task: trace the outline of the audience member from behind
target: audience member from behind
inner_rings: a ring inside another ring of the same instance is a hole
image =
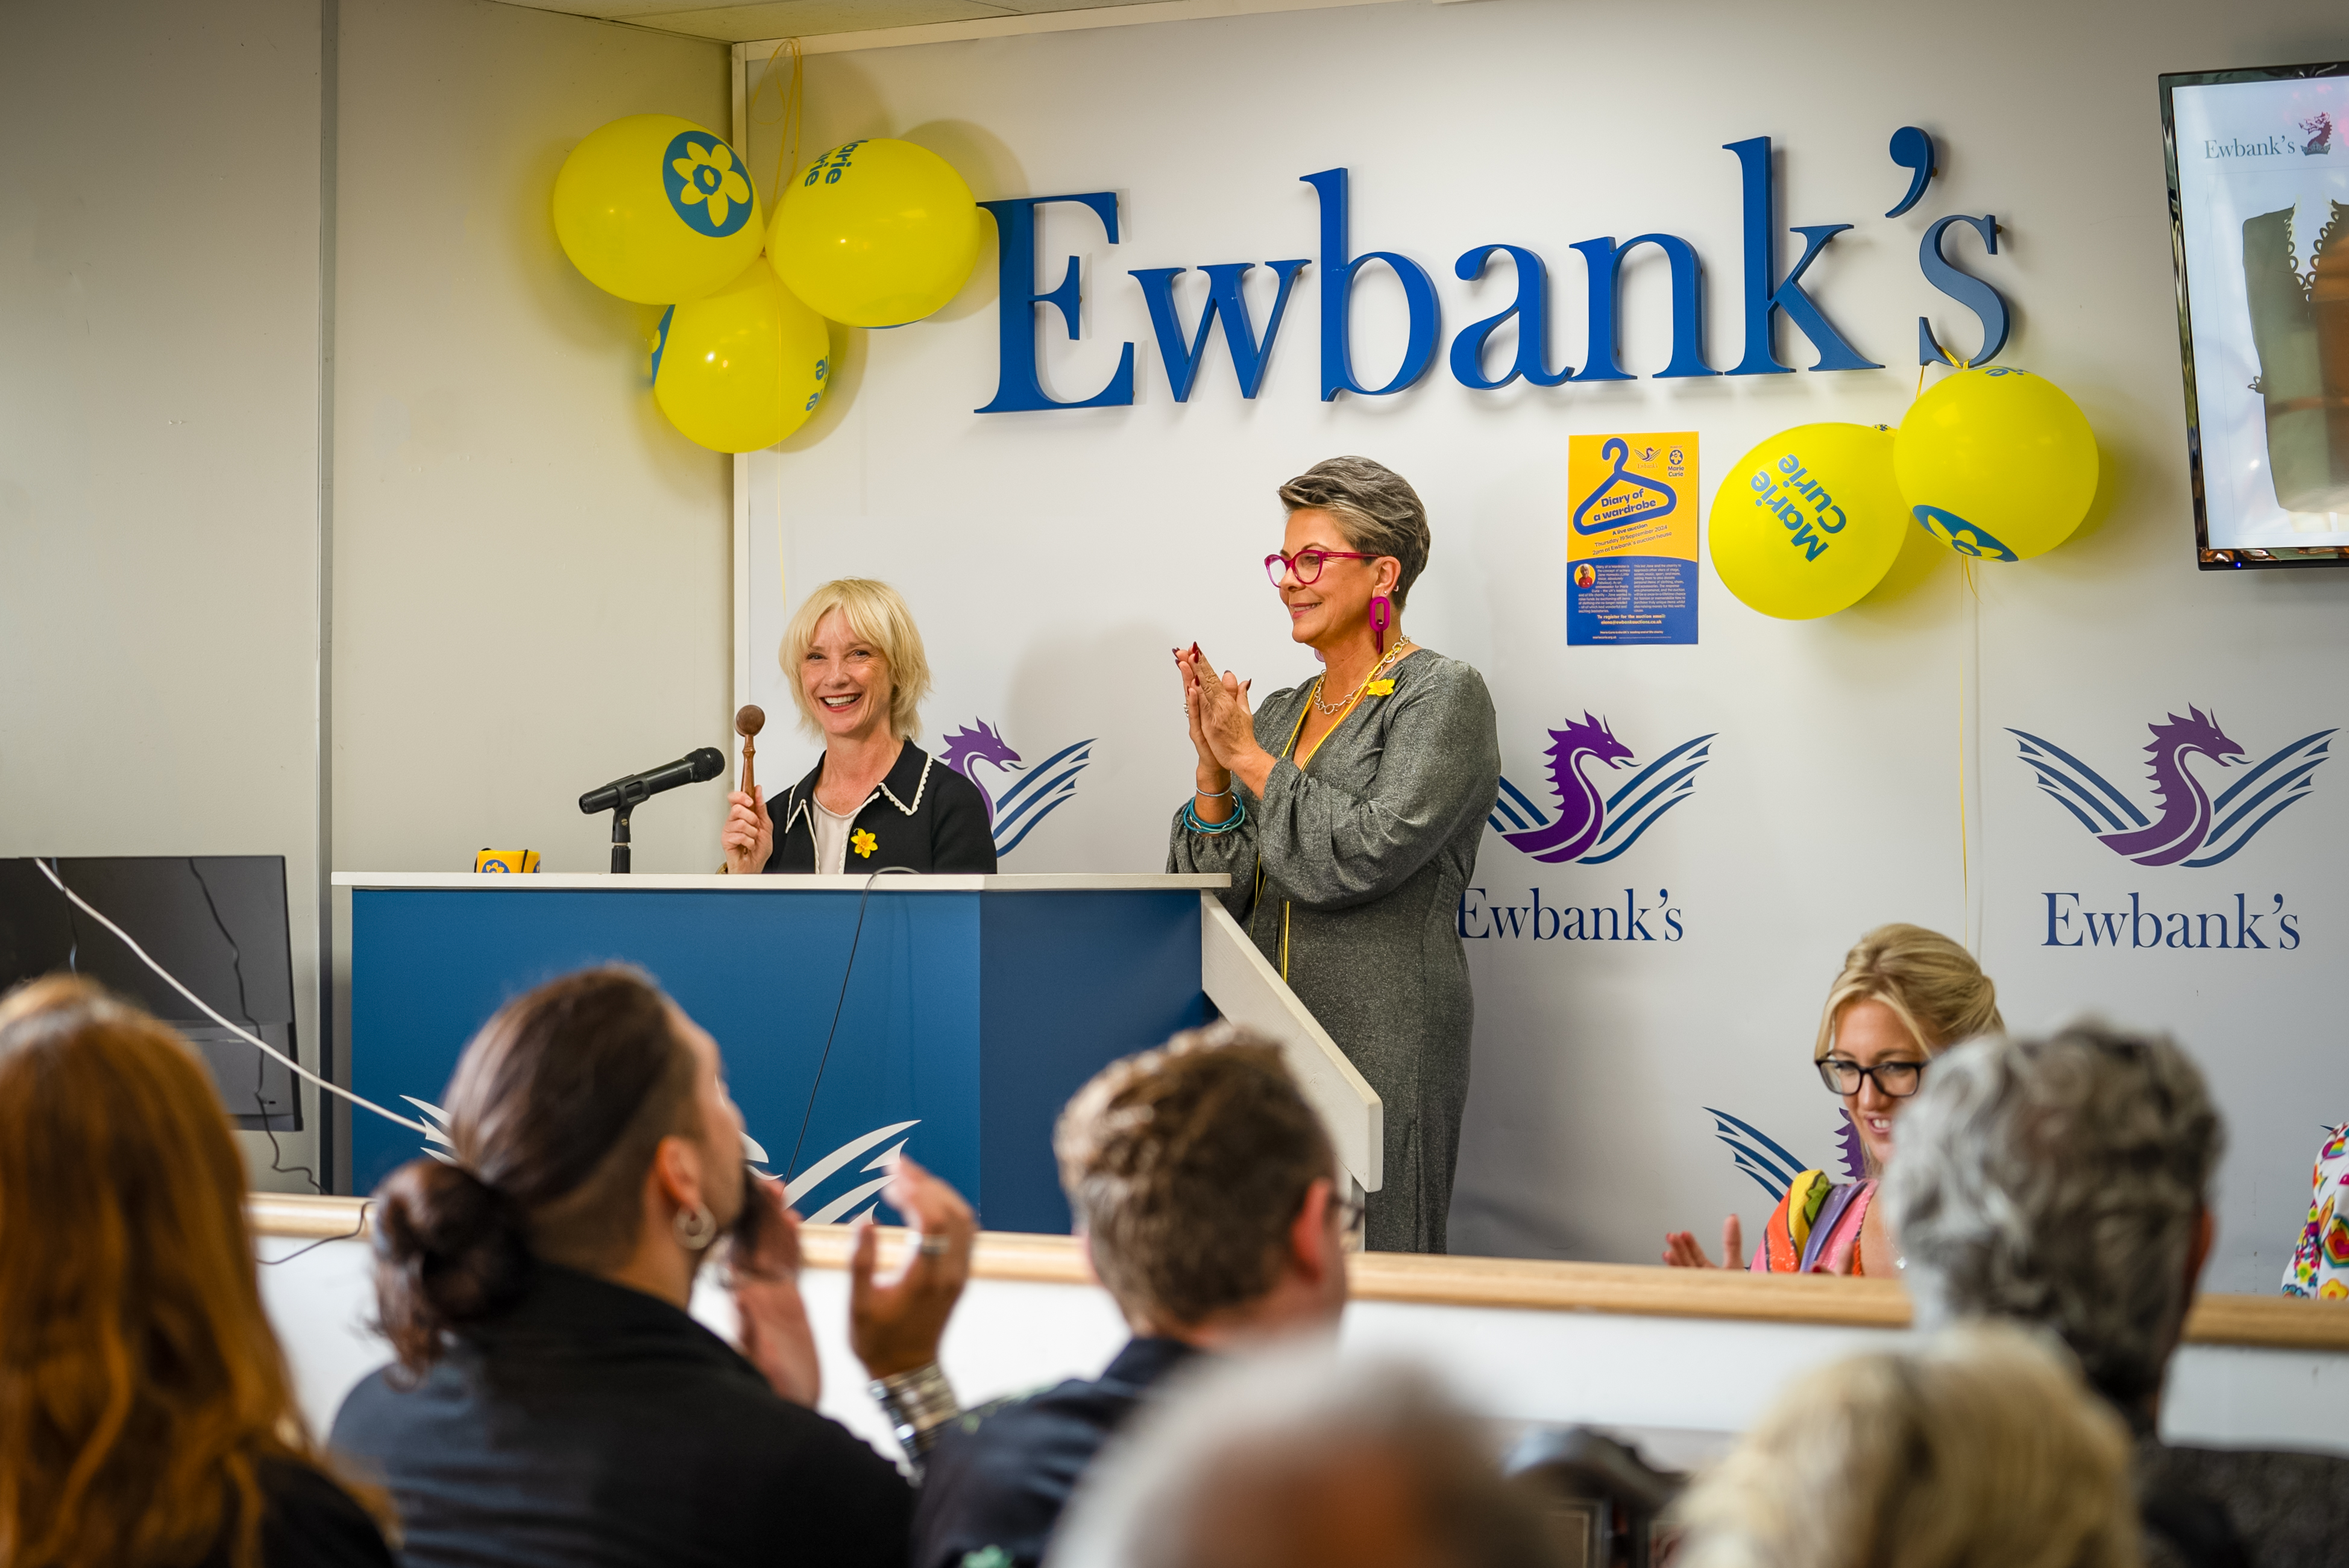
[[[243,1169],[208,1072],[173,1031],[79,979],[57,976],[29,983],[0,1002],[0,1561],[17,1568],[201,1568],[388,1567],[393,1562],[371,1511],[332,1476],[304,1427],[284,1357],[264,1313],[246,1217]]]
[[[1048,1559],[1051,1568],[1546,1568],[1561,1561],[1533,1496],[1501,1478],[1486,1430],[1419,1373],[1394,1365],[1347,1366],[1320,1354],[1295,1351],[1235,1359],[1178,1378],[1162,1407],[1145,1415],[1087,1480]]]
[[[1985,1326],[1951,1332],[1920,1351],[1862,1354],[1792,1382],[1788,1394],[1675,1506],[1671,1519],[1685,1530],[1673,1568],[2137,1568],[2137,1532],[2128,1485],[2128,1440],[2123,1423],[2087,1390],[2061,1349],[2013,1327]]]
[[[1134,1336],[1101,1375],[971,1413],[933,1449],[914,1527],[914,1568],[1010,1568],[1040,1563],[1065,1501],[1099,1449],[1168,1373],[1190,1358],[1300,1333],[1330,1333],[1345,1307],[1347,1234],[1361,1211],[1339,1195],[1341,1176],[1324,1127],[1283,1064],[1278,1046],[1224,1023],[1109,1066],[1081,1089],[1063,1110],[1054,1136],[1063,1187],[1095,1272],[1116,1302]]]
[[[1888,1213],[1908,1257],[1907,1280],[1922,1326],[1964,1318],[2006,1318],[2044,1326],[2076,1353],[2090,1385],[2119,1410],[2137,1434],[2136,1479],[2153,1563],[2342,1563],[2349,1535],[2349,1460],[2313,1454],[2168,1448],[2154,1436],[2162,1387],[2214,1234],[2208,1196],[2223,1135],[2199,1071],[2174,1043],[2081,1025],[2047,1039],[1977,1041],[1944,1056],[1901,1124],[1899,1158],[1887,1180]]]
[[[1919,926],[1894,923],[1868,932],[1848,954],[1824,1005],[1814,1049],[1814,1067],[1825,1088],[1840,1099],[1847,1122],[1848,1180],[1837,1182],[1819,1170],[1798,1172],[1769,1219],[1750,1266],[1754,1272],[1892,1275],[1899,1265],[1875,1199],[1892,1150],[1894,1123],[1940,1051],[1978,1035],[2003,1030],[1993,985],[1965,947],[1945,935]],[[1669,1233],[1662,1261],[1673,1266],[1712,1266],[1692,1233]],[[1723,1224],[1724,1268],[1743,1267],[1741,1221],[1733,1213]]]
[[[379,1316],[399,1362],[360,1383],[336,1418],[333,1445],[379,1471],[403,1512],[409,1568],[454,1563],[612,1564],[792,1561],[843,1568],[902,1564],[913,1492],[893,1464],[814,1409],[820,1371],[796,1278],[798,1230],[780,1189],[745,1169],[742,1119],[726,1092],[715,1042],[637,973],[604,967],[554,980],[505,1006],[470,1043],[450,1087],[452,1162],[411,1161],[379,1188],[376,1229]],[[874,1284],[873,1232],[861,1233],[852,1266],[851,1342],[876,1378],[932,1380],[938,1336],[968,1271],[970,1212],[946,1185],[905,1165],[888,1194],[925,1237],[900,1280]],[[693,1280],[713,1241],[730,1232],[740,1354],[687,1315]]]

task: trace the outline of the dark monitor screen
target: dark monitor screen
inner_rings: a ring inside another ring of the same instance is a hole
[[[2349,565],[2349,61],[2164,76],[2160,79],[2199,565],[2205,570]]]
[[[284,862],[279,856],[63,857],[50,861],[65,883],[135,939],[150,955],[213,1008],[298,1061]],[[0,992],[29,977],[78,971],[140,1006],[184,1034],[208,1062],[232,1119],[245,1130],[299,1130],[300,1103],[293,1073],[204,1015],[146,965],[119,939],[73,905],[29,859],[0,859]]]

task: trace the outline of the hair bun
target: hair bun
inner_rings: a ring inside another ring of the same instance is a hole
[[[376,1190],[373,1225],[381,1332],[390,1340],[403,1365],[419,1373],[440,1355],[443,1337],[457,1326],[497,1315],[518,1299],[527,1281],[530,1262],[521,1210],[507,1195],[460,1165],[421,1157],[395,1170]]]

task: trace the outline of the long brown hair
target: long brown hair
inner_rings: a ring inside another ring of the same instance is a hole
[[[379,1324],[409,1377],[419,1376],[441,1355],[453,1330],[501,1314],[523,1295],[533,1258],[594,1273],[626,1261],[642,1227],[641,1190],[662,1138],[696,1131],[695,1063],[661,992],[636,969],[606,965],[548,982],[500,1009],[468,1045],[450,1087],[448,1107],[454,1160],[417,1159],[397,1169],[378,1187],[374,1227]]]
[[[285,1359],[264,1315],[244,1210],[244,1172],[210,1076],[174,1031],[78,977],[49,976],[0,999],[0,1559],[15,1568],[184,1564],[225,1543],[233,1564],[258,1562],[264,1460],[323,1466],[297,1411]]]

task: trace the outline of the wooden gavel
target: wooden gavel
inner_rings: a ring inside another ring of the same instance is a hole
[[[762,708],[755,705],[746,705],[738,709],[734,722],[736,731],[743,738],[741,775],[739,788],[742,793],[755,796],[756,786],[754,770],[755,738],[762,729],[765,718]]]

